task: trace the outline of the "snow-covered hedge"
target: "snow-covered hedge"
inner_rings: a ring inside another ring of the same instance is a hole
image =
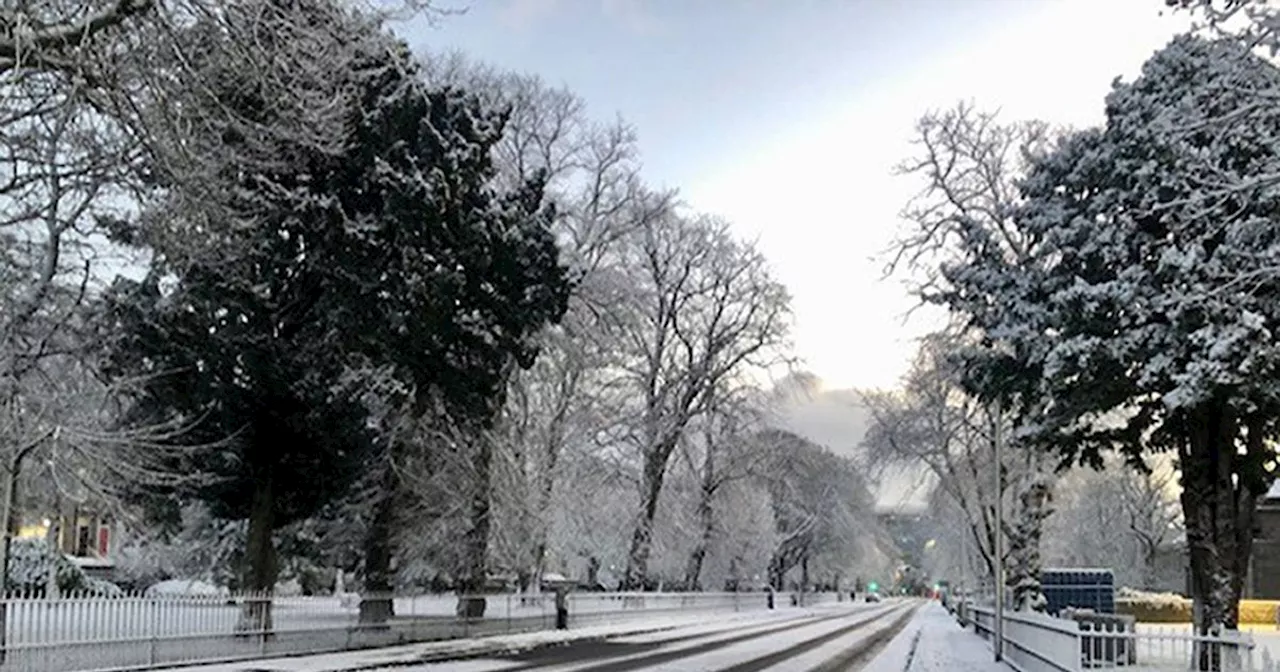
[[[1186,597],[1177,593],[1165,592],[1160,593],[1144,591],[1126,587],[1122,587],[1116,590],[1116,598],[1125,600],[1138,601],[1149,604],[1166,606],[1171,605],[1181,604],[1188,601]]]
[[[20,538],[11,540],[8,590],[12,592],[43,595],[47,587],[50,568],[55,567],[59,590],[65,594],[72,593],[108,596],[119,596],[124,593],[119,587],[112,583],[90,577],[79,567],[60,554],[54,553],[45,540],[36,538]]]
[[[1139,622],[1150,623],[1188,623],[1192,621],[1191,601],[1185,597],[1174,593],[1155,593],[1121,587],[1116,591],[1116,613],[1131,615]]]
[[[1116,612],[1134,616],[1137,621],[1149,623],[1192,623],[1192,603],[1190,599],[1176,593],[1154,593],[1125,588],[1119,588],[1116,593]],[[1277,610],[1280,606],[1280,601],[1246,599],[1239,602],[1239,622],[1243,624],[1277,624]]]
[[[194,579],[171,579],[158,582],[148,587],[145,592],[146,597],[220,597],[228,595],[229,591],[224,587],[216,586],[206,582]]]

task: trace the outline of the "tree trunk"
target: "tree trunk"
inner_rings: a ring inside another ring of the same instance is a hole
[[[539,604],[539,597],[542,592],[542,579],[545,574],[544,561],[546,550],[545,542],[537,542],[530,551],[529,565],[522,569],[517,570],[517,579],[519,583],[519,590],[523,595],[521,599],[521,604]]]
[[[685,576],[682,583],[685,590],[692,591],[701,591],[700,575],[706,553],[706,542],[699,540],[691,552],[686,564]]]
[[[1237,451],[1240,424],[1223,403],[1214,403],[1197,410],[1189,419],[1188,438],[1180,452],[1183,505],[1192,576],[1193,596],[1201,616],[1196,625],[1198,633],[1205,634],[1220,628],[1233,629],[1238,626],[1238,604],[1252,546],[1252,532],[1257,496],[1243,477],[1236,479],[1240,458]],[[1254,423],[1247,438],[1249,450],[1263,450],[1261,428]],[[1201,652],[1201,665],[1215,666],[1218,661],[1203,660],[1209,652]]]
[[[532,551],[532,568],[534,572],[534,592],[540,590],[541,579],[545,572],[549,530],[548,513],[552,509],[560,451],[563,440],[563,428],[568,410],[566,405],[562,404],[552,422],[548,437],[543,447],[544,466],[538,473],[538,488],[533,527],[535,538]],[[596,585],[594,579],[590,583]]]
[[[271,597],[277,577],[278,568],[272,534],[275,524],[274,475],[270,466],[254,470],[254,483],[245,551],[242,585],[247,594],[242,609],[238,629],[244,632],[261,633],[264,637],[269,636],[272,630]]]
[[[725,588],[726,592],[737,592],[741,590],[741,584],[742,580],[741,573],[741,568],[742,560],[740,556],[736,555],[730,558],[728,571],[729,577],[726,582]]]
[[[50,518],[50,524],[46,532],[46,542],[51,557],[56,559],[61,555],[62,551],[59,542],[62,525],[62,500],[60,494],[55,494],[52,514]],[[47,577],[46,594],[47,599],[53,600],[60,598],[60,587],[58,583],[57,572],[57,561],[51,563]]]
[[[1011,538],[1011,552],[1013,556],[1013,570],[1011,578],[1015,608],[1020,611],[1044,611],[1047,606],[1047,601],[1043,593],[1040,578],[1041,563],[1040,546],[1044,520],[1048,516],[1049,485],[1034,472],[1020,496],[1020,520],[1016,523],[1017,534]]]
[[[394,603],[392,598],[394,587],[394,579],[391,563],[394,551],[394,529],[396,497],[400,484],[393,465],[387,463],[382,479],[381,492],[374,509],[365,538],[365,575],[359,610],[359,624],[364,625],[384,625],[394,616]]]
[[[4,491],[3,512],[0,517],[4,526],[3,537],[0,541],[0,663],[7,661],[9,640],[7,636],[10,592],[9,585],[11,577],[9,569],[12,552],[12,540],[16,537],[19,518],[17,512],[17,498],[20,461],[15,458],[5,471],[4,478]]]
[[[665,456],[658,460],[659,455],[651,454],[646,457],[642,487],[642,509],[634,530],[628,556],[628,562],[623,585],[623,590],[645,590],[648,580],[648,565],[652,551],[652,531],[665,472],[666,461]]]
[[[3,500],[0,504],[0,521],[3,525],[3,535],[0,539],[0,664],[7,660],[8,642],[7,633],[8,617],[10,573],[12,542],[20,530],[21,515],[18,503],[21,468],[28,455],[40,445],[49,435],[45,435],[17,448],[3,471]]]
[[[470,511],[470,527],[464,538],[465,558],[465,579],[461,587],[456,615],[466,618],[480,618],[484,616],[486,601],[482,594],[488,581],[487,556],[490,535],[492,446],[490,439],[484,435],[477,437],[472,463],[475,480],[472,493]],[[534,577],[535,582],[541,577]]]
[[[705,465],[698,507],[698,516],[701,534],[690,554],[688,561],[684,583],[688,590],[701,590],[700,576],[704,561],[714,537],[714,511],[712,502],[715,492],[712,455],[709,447]]]
[[[1142,590],[1153,590],[1158,583],[1157,578],[1158,573],[1157,569],[1158,547],[1150,543],[1142,543]]]
[[[526,592],[537,596],[541,590],[541,580],[546,570],[546,564],[548,529],[547,514],[551,509],[555,483],[555,466],[557,462],[558,451],[555,446],[559,444],[550,440],[544,451],[545,467],[538,475],[536,505],[525,514],[530,520],[526,528],[532,531],[533,538],[530,550],[529,569],[531,580],[525,588]]]
[[[771,559],[768,570],[768,577],[769,585],[776,591],[781,591],[785,588],[784,584],[785,576],[787,569],[784,565],[783,560],[780,554],[776,554]]]

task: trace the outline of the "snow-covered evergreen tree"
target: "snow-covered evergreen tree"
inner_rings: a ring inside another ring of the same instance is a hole
[[[1107,125],[1068,135],[1049,150],[1034,156],[1027,178],[1018,185],[1022,199],[992,226],[961,215],[949,228],[954,256],[941,265],[940,290],[932,296],[966,318],[985,338],[966,353],[969,386],[980,394],[1008,398],[1021,414],[1019,439],[1058,450],[1063,461],[1101,465],[1103,450],[1118,450],[1142,470],[1146,451],[1177,451],[1196,599],[1204,606],[1201,627],[1233,626],[1250,548],[1255,502],[1274,478],[1274,438],[1280,409],[1280,350],[1273,336],[1280,327],[1280,226],[1280,193],[1256,176],[1275,174],[1280,161],[1280,108],[1258,101],[1280,93],[1280,71],[1233,40],[1210,41],[1184,35],[1155,55],[1132,84],[1118,84],[1107,99]],[[1026,243],[1018,255],[1006,254],[1010,237]],[[1234,114],[1248,123],[1228,123]]]

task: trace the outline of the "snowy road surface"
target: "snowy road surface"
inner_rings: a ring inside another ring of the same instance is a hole
[[[825,672],[860,670],[907,626],[919,607],[919,601],[900,601],[872,606],[862,605],[816,610],[793,619],[713,624],[680,628],[660,632],[575,643],[468,660],[426,664],[409,667],[384,668],[386,672],[503,672],[511,671],[564,672],[625,672],[632,669],[665,672],[700,670],[747,672],[811,670]]]

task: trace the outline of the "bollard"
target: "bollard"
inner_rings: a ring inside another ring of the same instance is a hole
[[[568,629],[568,614],[567,587],[562,585],[556,587],[555,592],[556,624],[556,629],[561,630]]]
[[[775,608],[775,596],[774,591],[772,587],[770,587],[767,592],[767,608],[771,610]]]

